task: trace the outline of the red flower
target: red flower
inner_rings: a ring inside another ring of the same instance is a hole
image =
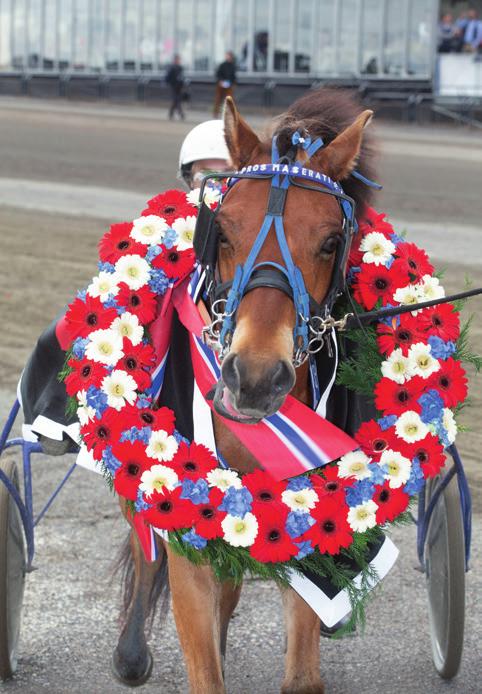
[[[288,534],[285,528],[287,513],[283,513],[281,506],[267,504],[263,506],[263,510],[257,513],[258,525],[258,532],[255,541],[249,548],[250,553],[256,560],[264,563],[269,562],[280,562],[287,561],[298,553],[299,549]]]
[[[392,318],[392,325],[390,326],[384,323],[378,323],[377,328],[378,337],[377,341],[380,352],[388,356],[392,353],[395,348],[400,348],[405,356],[406,356],[411,345],[424,340],[421,333],[418,318],[408,313],[400,315],[398,327],[396,318]]]
[[[312,515],[315,519],[315,523],[307,532],[302,535],[303,540],[307,539],[312,541],[314,545],[318,546],[320,553],[338,554],[341,548],[350,546],[352,542],[352,532],[347,520],[348,506],[344,503],[340,503],[339,498],[326,498],[312,511]]]
[[[379,213],[373,208],[367,206],[364,210],[364,218],[360,224],[360,228],[363,234],[369,233],[375,231],[382,233],[388,238],[395,232],[391,224],[385,220],[385,213]]]
[[[464,401],[467,396],[467,380],[465,372],[460,363],[452,358],[445,360],[440,360],[440,369],[429,377],[428,388],[435,388],[439,393],[443,400],[446,407],[452,408]]]
[[[445,341],[455,341],[459,338],[460,332],[460,323],[459,316],[452,304],[447,303],[425,309],[421,311],[417,318],[421,331],[426,331],[430,335],[434,335],[439,337]]]
[[[392,414],[399,415],[408,410],[412,410],[421,413],[421,407],[417,400],[423,392],[426,384],[421,377],[415,376],[403,384],[399,384],[384,376],[375,386],[375,405],[377,409],[384,412],[384,414]]]
[[[360,243],[362,238],[361,236],[356,238],[352,244],[348,258],[347,269],[349,269],[352,267],[360,267],[363,259],[364,252],[360,250]]]
[[[182,278],[191,272],[195,261],[195,254],[193,249],[188,249],[181,251],[174,247],[170,249],[163,248],[163,252],[154,258],[152,264],[154,267],[162,269],[169,278]]]
[[[95,418],[82,426],[81,431],[84,441],[88,449],[96,460],[101,460],[103,452],[108,445],[113,445],[118,443],[121,431],[118,415],[111,408],[107,408],[104,412],[100,419]]]
[[[322,475],[318,474],[313,474],[309,477],[318,496],[321,500],[320,503],[324,503],[324,498],[337,498],[344,501],[345,489],[353,484],[355,480],[350,478],[340,478],[338,475],[338,465],[326,466],[322,469]]]
[[[410,444],[397,437],[398,442],[397,449],[406,457],[411,460],[416,457],[419,462],[425,478],[437,476],[444,464],[445,460],[445,456],[443,452],[443,447],[438,438],[430,432],[424,439]]]
[[[89,360],[85,358],[79,359],[72,358],[68,361],[68,365],[74,370],[65,378],[65,384],[68,395],[73,396],[81,390],[87,390],[90,384],[100,388],[103,378],[109,374],[104,365]]]
[[[434,270],[425,251],[416,246],[415,244],[405,242],[399,244],[396,249],[397,260],[395,262],[402,272],[410,274],[410,282],[419,282],[423,276],[427,274],[432,275]]]
[[[243,484],[251,493],[253,497],[253,504],[263,506],[270,505],[281,502],[281,495],[286,487],[286,483],[280,481],[276,481],[270,474],[257,468],[254,472],[243,475]],[[256,513],[256,509],[254,505],[252,510]]]
[[[356,276],[356,281],[354,287],[354,295],[356,300],[367,309],[371,310],[380,299],[383,305],[389,302],[392,298],[394,292],[399,288],[408,284],[408,277],[393,267],[390,270],[383,265],[376,266],[375,264],[363,264],[361,270]]]
[[[126,430],[133,427],[142,428],[147,426],[152,428],[152,430],[165,430],[169,435],[173,434],[175,427],[175,417],[173,411],[166,407],[163,407],[155,410],[150,408],[139,408],[135,405],[130,405],[126,404],[122,410],[123,429]]]
[[[136,441],[132,443],[127,441],[121,443],[117,440],[112,447],[113,454],[122,464],[116,471],[114,479],[114,488],[119,495],[127,499],[135,501],[137,497],[138,488],[143,472],[151,468],[153,461],[147,457],[144,444],[140,441]]]
[[[96,297],[92,297],[87,294],[85,300],[77,298],[71,303],[65,315],[66,325],[69,337],[72,341],[79,337],[85,338],[92,332],[101,329],[109,328],[114,319],[118,316],[115,308],[105,308],[100,299]]]
[[[373,500],[378,506],[376,513],[376,521],[379,526],[388,521],[392,521],[408,508],[409,499],[409,495],[403,491],[403,487],[395,488],[391,488],[388,480],[382,485],[377,485],[373,496]]]
[[[377,462],[385,449],[393,449],[395,444],[396,438],[393,428],[383,430],[375,420],[371,420],[366,422],[362,423],[355,436],[356,441],[357,441],[365,454],[371,457]]]
[[[156,314],[156,295],[146,285],[135,291],[129,288],[128,285],[123,282],[119,284],[119,291],[115,299],[119,305],[124,307],[131,313],[136,315],[142,325],[147,325],[153,320]]]
[[[154,214],[163,217],[169,225],[177,218],[197,214],[196,207],[189,203],[184,192],[176,190],[169,190],[164,193],[156,196],[148,201],[148,207],[142,213],[143,216]]]
[[[217,509],[222,502],[224,494],[220,489],[214,488],[209,491],[209,503],[195,505],[194,531],[208,540],[223,536],[223,532],[221,524],[226,514],[226,513]]]
[[[182,487],[180,486],[171,491],[157,492],[156,490],[149,498],[149,502],[153,504],[152,507],[142,512],[145,520],[156,528],[162,529],[170,531],[183,528],[190,528],[196,517],[196,507],[189,500],[181,499]]]
[[[151,345],[146,345],[141,343],[134,347],[129,339],[124,338],[123,345],[124,356],[118,361],[115,367],[117,369],[123,369],[133,377],[140,391],[146,390],[151,385],[151,375],[145,370],[151,367],[155,358],[154,350]]]
[[[177,473],[181,477],[197,480],[201,477],[205,477],[208,472],[217,467],[217,461],[209,449],[201,444],[192,443],[188,445],[182,441],[176,453],[169,464]]]
[[[99,255],[102,262],[108,262],[114,264],[123,256],[129,254],[140,254],[143,258],[146,252],[146,247],[133,239],[130,235],[133,226],[130,221],[111,225],[110,230],[99,240]]]

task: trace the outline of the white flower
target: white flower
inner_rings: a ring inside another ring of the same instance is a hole
[[[411,346],[408,352],[409,370],[411,375],[418,375],[425,379],[427,378],[440,369],[440,362],[431,355],[431,346],[420,342]]]
[[[138,290],[148,282],[150,274],[149,271],[149,265],[146,260],[139,255],[135,254],[136,255],[127,255],[120,258],[115,265],[116,273],[118,277],[118,281],[123,281],[133,290]]]
[[[207,473],[207,480],[210,486],[216,487],[225,492],[229,487],[234,487],[235,489],[239,489],[243,486],[240,478],[236,472],[232,470],[220,468],[215,468]]]
[[[136,398],[136,391],[137,385],[133,377],[125,371],[121,369],[116,369],[102,380],[101,390],[107,394],[107,402],[109,406],[119,411],[126,403],[133,404]]]
[[[401,486],[407,482],[410,476],[411,468],[411,461],[407,458],[403,456],[400,452],[389,449],[382,452],[380,460],[380,466],[386,468],[385,479],[388,479],[390,487],[397,488]]]
[[[282,501],[293,511],[309,512],[309,510],[314,508],[319,497],[314,489],[305,488],[296,491],[294,490],[285,490],[282,494]]]
[[[364,251],[363,260],[366,263],[372,263],[378,266],[386,263],[390,258],[396,249],[394,244],[389,240],[381,232],[371,232],[364,237],[360,245],[360,250]]]
[[[231,545],[235,547],[247,547],[252,545],[258,533],[258,522],[256,518],[252,513],[248,512],[243,518],[227,514],[221,523],[224,534],[224,539]]]
[[[130,233],[131,237],[138,242],[149,245],[157,245],[161,243],[168,225],[164,219],[156,215],[147,215],[134,220],[132,229]]]
[[[124,354],[122,350],[122,339],[117,333],[110,329],[101,329],[91,333],[89,336],[90,341],[86,348],[86,355],[88,359],[110,366],[115,366]]]
[[[129,339],[134,346],[138,345],[141,341],[144,333],[143,328],[140,324],[137,316],[131,313],[126,311],[115,319],[111,325],[111,329],[123,338],[125,337]]]
[[[178,250],[185,250],[192,247],[196,218],[195,216],[188,216],[185,218],[180,218],[175,220],[172,224],[172,228],[176,231],[177,235],[176,245]]]
[[[168,435],[166,431],[162,430],[152,431],[149,441],[149,443],[146,449],[146,454],[150,457],[162,461],[168,461],[172,459],[178,448],[178,444],[174,436]]]
[[[445,297],[445,290],[440,284],[439,279],[428,274],[423,276],[421,282],[417,285],[420,299],[418,300],[425,301],[441,298]]]
[[[187,200],[189,203],[198,207],[200,206],[200,188],[193,188],[186,196]]]
[[[404,383],[406,379],[410,377],[409,370],[409,363],[407,357],[404,356],[401,349],[397,348],[392,353],[383,363],[382,361],[381,369],[383,376],[384,376],[400,384]]]
[[[353,507],[351,507],[348,513],[347,518],[349,524],[352,529],[357,532],[364,532],[369,528],[376,526],[376,512],[379,506],[372,500],[368,501]]]
[[[82,390],[77,393],[78,410],[77,408],[77,416],[81,425],[83,426],[94,419],[95,415],[95,411],[92,407],[88,405],[87,398],[87,394],[85,390]]]
[[[171,491],[175,488],[178,482],[178,476],[175,471],[168,467],[160,464],[158,465],[154,465],[148,470],[144,471],[141,477],[140,489],[149,497],[156,491],[161,492],[165,488]]]
[[[409,410],[400,415],[395,425],[396,434],[406,442],[411,443],[423,439],[429,432],[428,428],[415,411]]]
[[[443,425],[446,430],[449,443],[452,444],[454,443],[457,433],[457,427],[453,413],[449,408],[444,408],[442,421]]]
[[[360,450],[355,450],[357,451],[350,452],[341,457],[340,461],[338,463],[338,472],[339,476],[344,478],[349,477],[353,477],[360,480],[371,477],[371,473],[368,466],[371,461],[371,459]]]
[[[111,273],[102,271],[95,277],[94,277],[87,289],[88,294],[93,297],[98,297],[103,303],[108,299],[110,295],[116,295],[119,290],[117,283],[119,280],[115,273]]]
[[[395,301],[399,304],[404,305],[409,305],[418,303],[420,300],[420,296],[418,288],[418,285],[413,285],[411,284],[401,288],[398,288],[395,292],[393,296]],[[416,315],[420,310],[411,311],[412,315]]]

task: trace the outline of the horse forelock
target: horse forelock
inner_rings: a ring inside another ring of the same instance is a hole
[[[286,155],[293,148],[292,136],[296,131],[307,132],[313,141],[320,136],[326,146],[331,142],[346,128],[351,125],[363,110],[363,106],[355,96],[346,90],[331,88],[322,88],[312,91],[295,101],[288,110],[275,120],[270,132],[269,139],[262,143],[263,151],[270,152],[272,136],[276,135],[280,156]],[[372,180],[377,178],[374,161],[375,157],[375,148],[373,138],[369,131],[365,131],[356,169],[364,176]],[[371,203],[373,192],[371,188],[354,177],[350,176],[341,182],[345,193],[355,200],[358,213]]]

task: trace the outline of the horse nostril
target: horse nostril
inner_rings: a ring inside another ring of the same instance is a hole
[[[222,366],[222,380],[229,390],[234,395],[238,395],[240,390],[240,376],[238,364],[238,358],[236,354],[230,354],[225,359]]]
[[[277,393],[288,393],[294,385],[295,381],[295,374],[294,369],[290,363],[281,359],[276,366],[273,372],[272,381],[271,379],[272,386]]]

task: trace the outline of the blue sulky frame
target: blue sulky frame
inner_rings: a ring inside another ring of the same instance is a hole
[[[74,462],[56,488],[38,515],[34,516],[33,501],[32,474],[31,457],[32,453],[42,453],[42,446],[38,443],[25,441],[21,438],[8,439],[20,407],[17,399],[9,415],[0,439],[0,454],[8,448],[18,446],[22,448],[22,455],[24,486],[24,501],[19,492],[0,468],[0,480],[7,488],[19,510],[23,524],[27,545],[27,571],[31,571],[35,551],[34,538],[34,529],[48,510],[73,472],[76,466]],[[446,451],[452,456],[453,464],[437,486],[426,509],[425,494],[425,487],[420,491],[419,498],[417,519],[414,519],[417,525],[417,551],[422,570],[425,571],[424,550],[428,527],[434,509],[443,491],[455,476],[459,489],[465,541],[465,557],[466,571],[469,567],[471,536],[471,495],[462,462],[455,445],[451,445]]]
[[[40,512],[35,517],[33,505],[32,464],[31,457],[32,453],[42,453],[41,443],[26,441],[22,438],[8,439],[20,407],[19,401],[16,400],[10,412],[0,438],[0,454],[5,450],[16,446],[22,448],[22,456],[24,491],[24,499],[11,481],[0,468],[0,481],[5,485],[18,508],[22,520],[27,546],[27,572],[32,571],[35,550],[34,537],[34,529],[48,510],[76,467],[76,462],[73,463]]]

